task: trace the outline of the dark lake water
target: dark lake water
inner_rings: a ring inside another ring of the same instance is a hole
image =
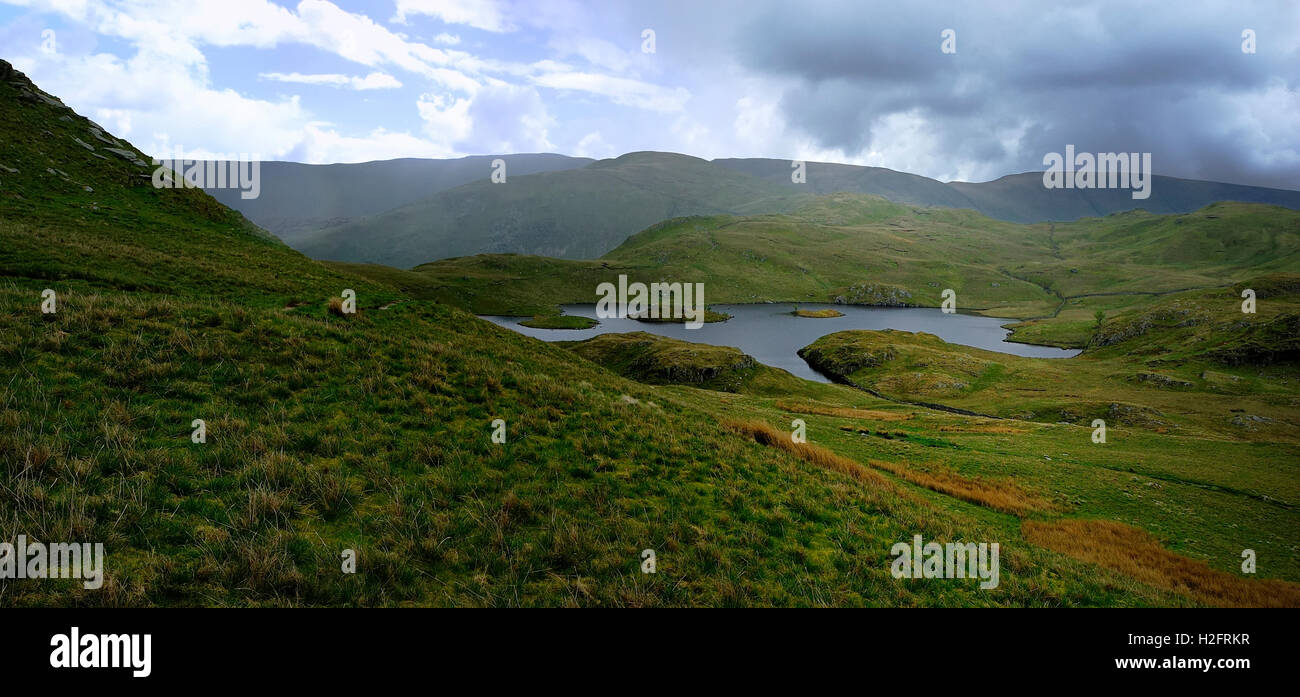
[[[884,308],[838,305],[799,303],[799,308],[809,310],[832,308],[844,313],[842,318],[805,318],[792,316],[793,303],[768,304],[712,305],[710,309],[732,315],[732,319],[719,323],[708,323],[697,329],[688,329],[680,324],[642,322],[630,319],[604,319],[595,327],[584,330],[540,329],[525,327],[518,323],[528,318],[489,316],[483,318],[526,335],[549,341],[586,339],[600,334],[642,331],[693,342],[735,347],[765,364],[786,370],[797,376],[821,382],[829,381],[811,368],[795,352],[821,337],[839,331],[858,329],[874,330],[891,329],[934,334],[948,342],[1025,357],[1064,358],[1077,355],[1078,351],[1008,342],[1004,340],[1011,332],[999,326],[1012,320],[961,314],[943,314],[939,308]],[[595,318],[595,305],[565,305],[564,314]]]

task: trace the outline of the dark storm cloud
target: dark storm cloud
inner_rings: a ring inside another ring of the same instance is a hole
[[[808,135],[821,147],[842,149],[849,157],[873,148],[872,125],[892,114],[910,114],[923,119],[942,144],[944,156],[1003,172],[1042,169],[1042,156],[1072,143],[1082,152],[1152,152],[1157,173],[1300,189],[1300,3],[1098,2],[903,3],[822,2],[749,5],[732,38],[740,65],[781,85],[781,110],[790,127]],[[942,29],[957,31],[957,54],[947,56],[940,51]],[[1241,32],[1248,27],[1257,33],[1257,53],[1243,54]],[[1007,133],[1016,133],[1014,147],[1005,146]]]

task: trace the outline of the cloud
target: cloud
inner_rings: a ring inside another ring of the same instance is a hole
[[[1161,174],[1295,188],[1300,180],[1300,134],[1294,126],[1300,78],[1300,4],[1243,0],[1233,7],[1196,3],[1134,5],[1126,0],[1077,0],[1065,6],[1013,0],[978,7],[941,0],[807,0],[797,6],[775,0],[669,1],[636,7],[587,0],[467,1],[395,0],[396,21],[422,22],[426,43],[326,0],[297,0],[287,7],[264,0],[0,0],[33,9],[0,29],[0,43],[14,63],[76,108],[143,134],[158,134],[215,148],[351,155],[370,141],[383,153],[406,138],[413,151],[454,153],[553,148],[555,142],[588,152],[657,149],[717,156],[760,156],[873,164],[945,179],[984,180],[1041,167],[1042,155],[1073,143],[1079,151],[1148,151]],[[292,83],[383,89],[382,101],[411,107],[378,111],[333,90],[308,90],[302,101],[271,96],[231,74]],[[60,56],[42,55],[38,48],[40,26],[59,26]],[[657,31],[657,53],[640,53],[640,31],[647,26]],[[957,31],[957,54],[941,53],[941,30]],[[1258,53],[1240,51],[1243,28],[1257,31]]]
[[[387,159],[415,157],[438,158],[454,157],[461,154],[438,143],[403,132],[391,132],[379,127],[364,137],[343,136],[322,124],[309,124],[304,130],[301,139],[285,153],[283,159],[309,163],[362,162]]]
[[[592,132],[587,134],[578,142],[573,151],[573,155],[580,157],[587,157],[595,159],[603,159],[616,156],[620,153],[605,140],[599,132]]]
[[[401,88],[402,84],[394,77],[385,73],[373,72],[364,77],[347,76],[340,74],[322,74],[278,73],[259,73],[259,78],[280,82],[314,85],[323,85],[337,87],[343,87],[355,90],[368,90]]]
[[[502,5],[494,0],[397,0],[394,22],[405,23],[409,15],[424,15],[433,17],[447,24],[460,24],[491,32],[503,32],[512,30],[513,26],[505,17],[506,11]]]
[[[735,124],[738,137],[750,130],[783,131],[780,141],[793,143],[805,137],[814,148],[939,178],[990,179],[1012,172],[1040,169],[1043,154],[1073,143],[1080,152],[1151,152],[1158,173],[1294,188],[1300,180],[1300,131],[1286,125],[1300,81],[1300,39],[1294,31],[1274,32],[1266,28],[1300,25],[1300,5],[1256,3],[1238,10],[1191,2],[1167,10],[1115,0],[1080,0],[1064,8],[1017,1],[976,8],[934,2],[881,6],[812,0],[797,7],[778,3],[746,4],[726,52],[736,57],[742,74],[771,86],[778,113],[762,112],[747,102]],[[1242,27],[1251,25],[1271,43],[1269,50],[1245,55],[1240,49]],[[957,31],[957,54],[942,53],[940,32],[947,27]]]
[[[551,39],[548,45],[562,57],[571,56],[579,56],[592,65],[620,73],[627,71],[632,67],[638,55],[642,55],[638,49],[636,54],[610,41],[595,37],[562,34]]]
[[[684,88],[667,88],[636,80],[586,72],[568,71],[564,72],[544,72],[532,78],[534,83],[541,86],[557,89],[581,91],[608,97],[617,104],[662,112],[678,112],[683,110],[686,102],[690,97],[690,92]]]
[[[423,95],[418,104],[419,113],[425,124],[424,132],[428,138],[447,148],[470,153],[542,152],[555,150],[549,138],[549,131],[555,121],[537,91],[530,87],[501,84],[484,87],[471,97],[453,98],[443,95]]]

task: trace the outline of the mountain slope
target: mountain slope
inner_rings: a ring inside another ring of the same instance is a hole
[[[806,184],[792,184],[790,160],[756,159],[714,159],[719,165],[760,178],[793,190],[807,189],[819,194],[843,192],[879,195],[892,201],[921,205],[969,208],[999,220],[1024,223],[1072,221],[1081,218],[1139,209],[1154,213],[1187,213],[1219,201],[1257,202],[1300,209],[1300,191],[1283,190],[1176,178],[1157,175],[1153,178],[1150,198],[1134,200],[1129,189],[1047,189],[1042,185],[1042,172],[1030,172],[1005,176],[989,182],[941,182],[928,178],[877,167],[808,162]]]
[[[1219,201],[1231,201],[1261,203],[1300,209],[1300,191],[1283,190],[1177,178],[1157,175],[1152,178],[1150,198],[1135,201],[1127,189],[1048,189],[1043,186],[1041,171],[1004,176],[994,181],[978,183],[954,182],[947,185],[969,198],[975,209],[991,217],[1019,222],[1064,221],[1139,209],[1158,214],[1188,213]]]
[[[943,206],[957,208],[978,208],[975,204],[962,193],[937,180],[884,168],[817,162],[806,162],[806,181],[800,185],[791,181],[791,161],[759,158],[713,159],[714,164],[758,178],[794,191],[806,191],[817,194],[854,193],[877,195],[894,202],[927,206]]]
[[[489,177],[493,160],[503,158],[510,174],[521,175],[579,168],[594,161],[588,158],[576,158],[552,154],[516,154],[497,156],[475,156],[445,160],[409,158],[353,164],[310,165],[291,162],[270,161],[261,163],[261,195],[254,199],[243,199],[237,189],[205,188],[216,200],[236,210],[292,246],[312,231],[349,222],[354,219],[374,215],[406,205],[431,194]]]
[[[439,193],[410,205],[350,224],[320,231],[299,243],[298,248],[313,258],[377,263],[405,267],[433,259],[488,252],[517,252],[568,258],[591,258],[612,249],[633,233],[663,219],[686,215],[750,212],[777,212],[791,209],[802,196],[756,179],[721,169],[697,158],[665,153],[633,153],[611,160],[602,160],[581,169],[521,176],[508,175],[505,183],[478,181]]]
[[[564,171],[509,177],[505,184],[493,184],[485,178],[435,194],[405,206],[324,230],[296,231],[290,243],[314,258],[408,267],[417,262],[482,253],[520,253],[572,259],[599,257],[639,230],[671,217],[725,214],[746,215],[789,212],[817,194],[852,193],[876,195],[901,204],[972,209],[994,219],[1015,222],[1066,221],[1141,208],[1158,213],[1185,213],[1223,199],[1265,203],[1300,209],[1300,192],[1156,177],[1149,200],[1133,200],[1128,190],[1044,189],[1038,173],[1016,175],[985,183],[943,182],[882,168],[808,162],[806,184],[792,184],[790,161],[763,159],[720,159],[709,162],[681,154],[641,152]],[[248,211],[257,206],[231,199],[232,206]],[[267,194],[277,201],[284,192]]]

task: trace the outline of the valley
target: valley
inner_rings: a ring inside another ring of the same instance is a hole
[[[91,591],[72,579],[0,583],[0,606],[665,606],[1088,607],[1300,606],[1300,324],[1300,212],[1282,206],[1224,200],[1176,213],[1129,211],[1065,222],[1008,223],[968,209],[913,205],[863,193],[794,194],[743,178],[716,180],[703,159],[697,184],[732,202],[684,217],[660,198],[682,182],[664,176],[661,189],[627,184],[619,167],[658,168],[637,158],[527,176],[553,183],[566,174],[613,192],[585,223],[599,242],[568,237],[543,214],[518,229],[552,229],[533,249],[557,255],[481,254],[441,259],[421,253],[430,239],[466,255],[478,251],[457,222],[496,200],[434,194],[453,214],[416,209],[402,215],[444,227],[375,253],[352,228],[320,244],[352,261],[321,261],[302,254],[200,190],[153,188],[147,156],[71,110],[3,61],[0,68],[0,539],[91,540],[104,543],[103,588]],[[798,355],[833,382],[808,381],[736,349],[647,332],[618,332],[549,344],[475,317],[494,314],[562,325],[561,305],[595,302],[598,285],[625,275],[634,282],[702,283],[713,311],[780,303],[930,313],[953,288],[961,319],[1009,318],[1014,340],[1081,352],[1072,358],[1017,357],[903,330],[836,330],[840,318],[784,318],[816,327]],[[892,548],[917,537],[941,544],[999,544],[997,587],[981,587],[981,579],[895,578]],[[631,237],[598,222],[618,212]],[[644,549],[655,550],[657,573],[642,573]],[[359,573],[339,570],[344,552],[355,552]],[[1256,312],[1242,313],[1243,290],[1256,292]],[[44,290],[53,290],[58,310],[42,312]],[[206,441],[193,440],[194,419],[206,422]],[[1246,550],[1259,560],[1253,574],[1242,570]],[[350,289],[357,312],[339,310]]]

